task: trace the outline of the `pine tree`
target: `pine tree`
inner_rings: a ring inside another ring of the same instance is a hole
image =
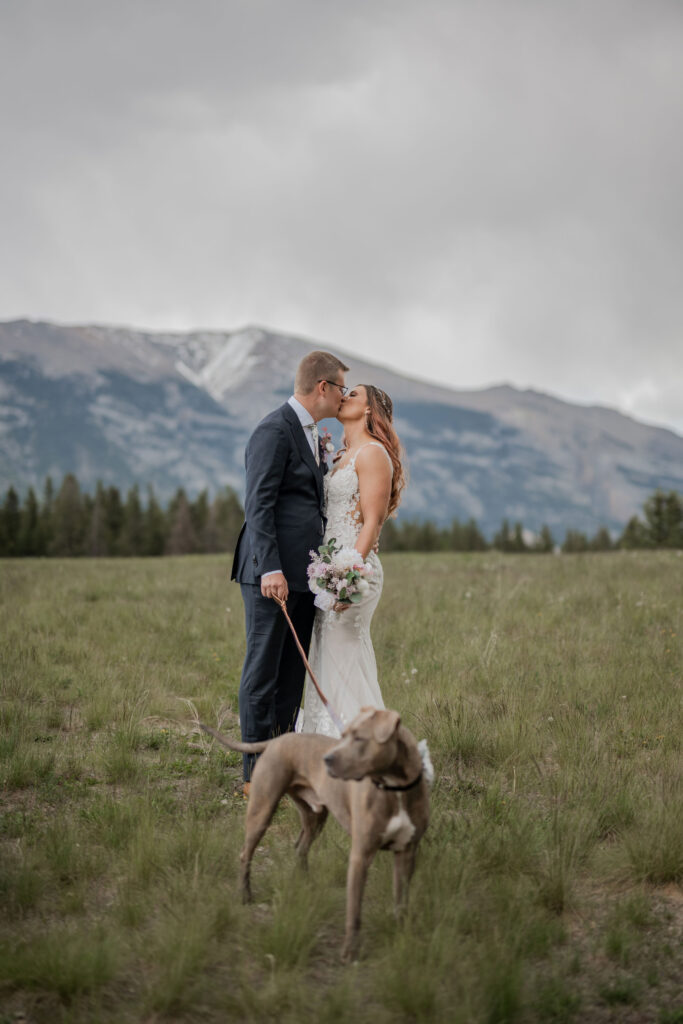
[[[397,539],[399,531],[395,519],[391,518],[386,520],[382,528],[380,539],[380,551],[389,552],[396,550]]]
[[[40,509],[34,489],[30,486],[21,511],[21,518],[19,547],[20,553],[24,556],[38,556],[45,553],[40,521]]]
[[[105,493],[102,481],[97,481],[96,492],[91,508],[86,541],[86,553],[92,557],[102,557],[108,555],[110,546],[107,519],[107,506]]]
[[[591,550],[596,551],[609,551],[613,549],[614,545],[609,531],[605,526],[601,526],[598,530],[595,535],[590,541],[589,545]]]
[[[216,520],[216,513],[215,504],[213,501],[208,509],[207,518],[201,535],[199,539],[200,549],[206,553],[215,553],[221,551],[219,533]]]
[[[643,506],[646,522],[646,528],[651,544],[656,547],[678,547],[683,546],[683,507],[677,492],[673,491],[666,493],[658,489],[654,494],[649,497]]]
[[[163,554],[166,546],[167,526],[167,520],[156,498],[153,487],[150,485],[148,489],[147,505],[143,515],[143,554],[149,556],[159,556]]]
[[[54,501],[53,516],[53,532],[52,553],[63,557],[74,556],[82,554],[85,537],[85,525],[82,498],[78,482],[73,474],[67,474]]]
[[[402,542],[399,550],[406,551],[417,551],[421,550],[420,545],[420,525],[412,520],[407,520],[402,525]]]
[[[198,550],[198,539],[195,532],[189,504],[184,491],[180,490],[176,497],[175,508],[166,546],[166,553],[173,555],[191,554]]]
[[[464,528],[464,550],[469,551],[487,551],[488,545],[474,518],[470,518]]]
[[[563,553],[579,553],[587,551],[589,548],[588,540],[585,534],[579,531],[571,530],[567,530],[565,538],[561,549]]]
[[[517,553],[527,552],[529,549],[524,539],[523,532],[523,527],[521,522],[517,522],[514,527],[514,531],[511,543],[511,550]]]
[[[456,551],[462,551],[467,550],[466,541],[466,530],[456,517],[451,524],[447,539],[447,546],[449,550]]]
[[[551,553],[554,551],[555,543],[553,536],[548,525],[544,524],[541,528],[540,533],[537,538],[534,545],[534,550],[539,553]]]
[[[675,491],[670,491],[666,497],[666,502],[665,515],[667,531],[667,547],[682,549],[683,547],[683,501],[680,495]]]
[[[20,539],[21,517],[19,497],[15,489],[11,486],[7,492],[0,510],[0,554],[6,557],[13,557],[21,554],[20,547]]]
[[[503,519],[500,530],[494,535],[493,544],[494,548],[503,552],[511,551],[511,539],[509,523],[507,519]]]
[[[120,553],[127,556],[138,556],[144,553],[144,519],[142,507],[140,500],[138,486],[134,485],[128,492],[125,505],[123,509],[123,522],[119,542]]]
[[[650,541],[649,534],[646,527],[637,516],[633,516],[628,522],[617,543],[620,548],[629,549],[635,549],[650,547]]]
[[[205,488],[197,497],[194,501],[189,503],[190,512],[193,528],[198,541],[199,549],[204,551],[208,550],[205,546],[206,539],[205,536],[207,529],[209,518],[209,503],[207,490]]]
[[[244,510],[237,494],[233,488],[227,486],[217,494],[211,506],[211,511],[215,533],[215,550],[229,552],[234,551],[241,528],[244,521]]]
[[[43,499],[40,507],[40,511],[39,515],[41,542],[44,554],[52,554],[54,538],[54,523],[53,519],[54,503],[54,487],[52,479],[49,475],[45,481],[43,492]]]
[[[421,524],[419,531],[419,551],[432,552],[441,549],[441,537],[439,531],[433,522],[427,521]]]
[[[118,555],[120,551],[120,540],[124,522],[124,510],[119,489],[114,486],[109,486],[104,492],[105,519],[107,538],[107,553],[111,556]]]
[[[667,506],[666,495],[659,489],[646,500],[643,506],[647,530],[651,544],[656,547],[665,546],[668,538]]]
[[[645,517],[645,524],[636,515],[630,519],[617,543],[620,548],[639,548],[660,547],[683,548],[683,504],[680,497],[676,491],[664,492],[658,489],[646,501],[643,506]]]

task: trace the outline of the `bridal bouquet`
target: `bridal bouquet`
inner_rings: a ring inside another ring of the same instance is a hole
[[[320,546],[317,553],[310,551],[311,561],[307,569],[309,589],[316,595],[314,605],[326,611],[331,610],[337,602],[350,605],[359,602],[369,587],[368,578],[374,573],[371,564],[364,561],[359,552],[352,548],[336,546],[336,538],[331,538],[328,543]]]

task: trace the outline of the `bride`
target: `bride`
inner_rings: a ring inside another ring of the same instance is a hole
[[[393,406],[388,394],[373,385],[359,385],[351,390],[343,400],[337,417],[344,427],[345,447],[333,470],[324,477],[327,521],[324,543],[335,537],[337,545],[356,549],[365,560],[370,562],[374,571],[362,601],[352,605],[337,603],[330,612],[317,608],[309,657],[312,670],[331,705],[348,724],[363,706],[384,707],[377,677],[377,667],[370,635],[370,623],[382,592],[383,572],[376,550],[383,522],[398,507],[405,480],[401,459],[401,445],[392,424]],[[339,734],[307,675],[303,706],[295,726],[298,732],[316,732],[335,737]]]

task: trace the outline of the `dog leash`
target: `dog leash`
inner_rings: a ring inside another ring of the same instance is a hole
[[[322,691],[314,674],[286,607],[286,602],[274,595],[274,599],[279,605],[285,616],[303,661],[305,667],[312,681],[320,699],[340,733],[344,732],[345,724]],[[406,785],[390,785],[380,780],[372,779],[373,784],[380,790],[397,792],[400,800],[400,794],[416,787],[424,777],[430,787],[434,778],[434,772],[426,740],[420,740],[418,747],[423,767],[416,779]]]
[[[345,725],[338,713],[334,710],[329,701],[322,691],[314,674],[308,660],[295,628],[289,615],[285,601],[274,595],[274,599],[279,605],[284,614],[289,626],[306,669],[313,683],[317,693],[320,699],[338,730],[343,733]]]

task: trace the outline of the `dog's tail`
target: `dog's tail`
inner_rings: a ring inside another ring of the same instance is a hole
[[[249,743],[245,743],[231,739],[222,735],[211,727],[200,722],[199,724],[202,729],[213,737],[222,745],[228,749],[243,753],[260,753],[264,751],[271,740]]]

